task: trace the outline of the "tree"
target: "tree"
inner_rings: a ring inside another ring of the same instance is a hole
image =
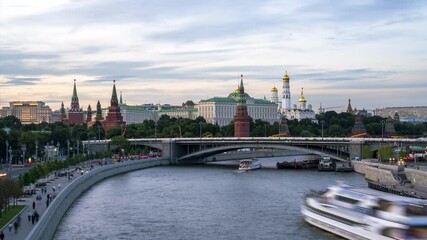
[[[111,145],[113,149],[117,151],[118,150],[120,156],[123,148],[123,153],[127,153],[129,150],[131,145],[129,140],[121,136],[116,136],[111,138]]]
[[[388,160],[392,158],[394,158],[394,154],[391,145],[385,145],[387,146],[383,146],[378,149],[378,156],[380,159],[381,160]]]
[[[362,158],[367,159],[367,158],[371,158],[373,157],[373,153],[369,146],[368,145],[364,145],[366,146],[363,146],[362,151]]]

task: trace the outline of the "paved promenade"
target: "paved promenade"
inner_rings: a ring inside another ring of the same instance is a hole
[[[36,209],[40,217],[41,218],[47,207],[46,204],[47,197],[49,193],[58,195],[66,186],[76,179],[82,175],[76,171],[72,171],[74,177],[70,182],[67,176],[61,177],[56,177],[49,180],[46,186],[47,190],[47,193],[42,193],[40,188],[36,188],[37,192],[31,197],[21,198],[26,200],[26,206],[21,213],[21,222],[17,232],[15,234],[14,227],[10,232],[7,226],[2,229],[5,235],[4,240],[21,240],[26,238],[36,224],[36,223],[32,224],[32,220],[28,221],[28,209],[32,214]],[[41,195],[42,199],[38,201],[36,199],[36,195]],[[34,210],[32,206],[33,202],[37,203]],[[13,224],[18,219],[14,218],[11,222],[13,226]],[[55,187],[55,194],[53,191],[53,187]],[[75,166],[71,169],[74,170]],[[59,184],[62,186],[59,188]]]

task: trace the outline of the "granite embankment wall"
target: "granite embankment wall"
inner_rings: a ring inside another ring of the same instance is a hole
[[[377,163],[371,163],[365,162],[353,161],[352,163],[354,167],[354,171],[363,174],[367,180],[375,181],[375,182],[379,180],[379,182],[384,183],[396,183],[396,179],[394,177],[392,173],[392,171],[397,171],[397,166],[379,164]]]
[[[137,160],[119,163],[98,167],[74,180],[72,183],[65,187],[61,193],[56,197],[32,231],[29,234],[26,239],[29,240],[46,240],[51,239],[56,231],[58,225],[68,209],[77,198],[85,191],[98,182],[109,177],[119,174],[140,169],[171,164],[168,158],[157,158],[153,159]]]
[[[405,168],[405,171],[404,171],[408,179],[409,180],[410,180],[413,185],[419,187],[427,188],[427,172],[414,169]]]

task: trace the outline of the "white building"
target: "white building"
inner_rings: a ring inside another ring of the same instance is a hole
[[[217,123],[219,126],[223,126],[227,125],[234,120],[234,116],[236,109],[237,105],[237,101],[238,89],[227,96],[228,97],[215,97],[208,99],[200,101],[198,107],[198,115],[206,119],[206,121],[213,124]],[[270,101],[261,99],[256,99],[251,97],[245,92],[246,103],[248,110],[249,115],[253,120],[260,119],[268,122],[271,124],[280,120],[277,113],[278,104]]]

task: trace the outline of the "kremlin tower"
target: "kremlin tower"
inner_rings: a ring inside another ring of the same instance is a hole
[[[362,137],[366,135],[367,135],[367,133],[365,127],[363,123],[363,119],[361,117],[357,116],[355,118],[355,123],[351,131],[352,138],[353,137]]]
[[[284,113],[290,110],[291,110],[291,102],[290,83],[290,79],[288,75],[287,74],[287,70],[285,74],[283,77],[283,88],[282,107],[282,113]]]
[[[87,115],[86,122],[88,123],[92,122],[92,110],[90,104],[89,105],[87,109]]]
[[[102,126],[105,132],[113,128],[119,127],[123,127],[125,126],[125,122],[123,121],[123,117],[120,112],[119,102],[117,96],[115,84],[115,79],[113,82],[113,88],[112,95],[110,103],[110,107],[108,109],[108,113],[105,120],[102,124]],[[97,112],[97,118],[98,116],[98,110]]]
[[[98,99],[97,106],[95,120],[96,121],[102,122],[104,119],[102,115],[102,110],[101,105]]]
[[[234,117],[234,137],[249,137],[250,133],[250,118],[248,114],[248,112],[244,90],[243,81],[243,75],[241,75],[241,80],[240,85],[238,89],[239,91],[237,101],[237,106],[236,111]]]
[[[396,136],[396,133],[394,125],[394,120],[390,117],[388,118],[387,118],[385,122],[384,137],[389,137]]]
[[[351,104],[351,100],[349,97],[348,102],[348,104],[346,112],[348,113],[352,113],[353,115],[353,110]]]
[[[61,122],[66,123],[67,119],[66,113],[65,110],[64,104],[62,101],[61,105],[60,114],[60,118]]]
[[[79,100],[77,95],[76,84],[76,79],[74,79],[74,84],[73,93],[71,101],[71,107],[69,111],[68,110],[68,115],[67,124],[82,124],[84,121],[84,116],[83,111],[80,107],[79,104]]]

